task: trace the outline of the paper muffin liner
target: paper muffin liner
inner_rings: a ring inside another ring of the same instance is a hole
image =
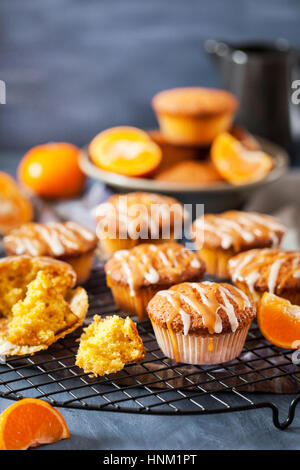
[[[152,298],[161,288],[156,286],[156,288],[151,286],[138,289],[137,288],[133,297],[130,291],[129,286],[125,286],[115,285],[110,282],[109,283],[114,299],[120,310],[129,315],[134,315],[138,316],[139,320],[147,319],[147,313],[146,309],[147,305]]]
[[[177,347],[179,362],[188,364],[209,365],[227,362],[239,356],[244,345],[251,322],[249,324],[233,332],[221,334],[217,334],[208,336],[202,336],[190,334],[186,335],[174,333],[174,338]],[[152,322],[152,324],[159,347],[165,355],[171,359],[176,360],[175,354],[170,335],[169,330],[157,325]],[[211,345],[214,345],[211,351]]]

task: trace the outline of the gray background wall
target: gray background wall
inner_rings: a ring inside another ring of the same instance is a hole
[[[248,39],[273,39],[279,36],[284,37],[300,47],[300,0],[92,0],[0,0],[0,78],[7,83],[7,104],[0,107],[0,149],[25,149],[35,144],[51,140],[66,140],[80,145],[85,143],[100,130],[113,125],[126,124],[148,127],[155,126],[155,118],[148,103],[155,92],[166,87],[189,85],[218,85],[218,76],[202,50],[203,40],[213,37],[235,40]]]

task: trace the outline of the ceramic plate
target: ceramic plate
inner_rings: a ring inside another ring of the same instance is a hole
[[[256,137],[264,151],[272,156],[274,160],[274,167],[267,177],[261,181],[245,185],[237,186],[233,186],[228,183],[222,182],[207,186],[202,186],[198,183],[178,183],[158,181],[150,179],[129,177],[105,171],[94,165],[89,156],[86,148],[82,149],[80,157],[80,165],[85,174],[93,178],[101,181],[118,192],[143,191],[156,192],[164,194],[172,195],[183,202],[194,202],[206,204],[206,210],[217,212],[240,207],[245,203],[253,191],[277,180],[286,172],[289,162],[289,157],[285,150],[279,146],[265,139]]]

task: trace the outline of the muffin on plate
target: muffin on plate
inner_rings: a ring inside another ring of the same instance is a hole
[[[150,137],[160,148],[162,152],[162,160],[159,166],[157,171],[167,170],[170,166],[186,160],[202,160],[207,158],[209,154],[210,148],[209,146],[201,146],[181,145],[170,143],[163,135],[159,130],[152,130],[147,132]]]
[[[185,87],[161,91],[152,98],[152,105],[158,119],[161,131],[166,140],[175,144],[204,146],[209,145],[217,134],[228,130],[231,126],[238,104],[237,99],[227,91],[197,87]]]
[[[68,264],[52,258],[44,257],[31,257],[22,255],[4,258],[0,260],[0,355],[8,356],[30,354],[46,349],[52,344],[78,328],[84,321],[88,308],[88,299],[86,291],[81,287],[73,288],[76,282],[76,274],[72,267]]]
[[[160,348],[166,356],[179,362],[191,364],[215,364],[229,361],[237,357],[241,352],[251,323],[256,314],[256,309],[254,305],[242,291],[229,284],[208,282],[197,283],[186,282],[174,286],[167,290],[159,291],[148,304],[147,310]]]
[[[232,258],[229,262],[229,272],[233,283],[242,290],[258,304],[265,291],[287,299],[293,304],[300,305],[300,251],[288,251],[272,249],[253,249]]]
[[[100,246],[104,254],[108,256],[119,250],[129,249],[141,243],[162,243],[175,240],[180,236],[186,215],[184,208],[176,199],[169,197],[153,193],[139,192],[134,192],[126,194],[117,194],[112,196],[105,202],[96,207],[93,211],[97,224],[97,235],[100,241]]]
[[[201,216],[195,220],[192,226],[192,236],[201,257],[204,261],[206,265],[206,270],[208,274],[219,278],[228,278],[228,260],[238,253],[244,251],[255,248],[266,248],[270,247],[275,248],[279,247],[281,241],[286,230],[284,225],[274,218],[267,215],[251,212],[245,212],[232,210],[219,214],[206,214]]]
[[[13,178],[8,174],[4,172],[0,172],[0,235],[4,235],[13,229],[23,224],[32,220],[34,211],[30,201],[23,193]]]
[[[84,370],[85,373],[102,376],[106,374],[115,373],[123,369],[126,363],[139,362],[145,357],[145,349],[141,338],[140,337],[135,323],[128,317],[124,319],[116,315],[103,318],[95,314],[93,321],[84,331],[80,339],[80,343],[76,359],[76,365]]]
[[[97,237],[93,232],[82,226],[74,222],[69,221],[67,222],[31,223],[25,224],[9,233],[3,240],[5,250],[8,255],[21,255],[25,254],[31,256],[47,256],[62,260],[72,265],[77,275],[77,282],[82,283],[86,281],[90,274],[93,259],[97,243]]]
[[[224,181],[215,168],[211,162],[212,161],[201,161],[189,160],[187,161],[183,161],[173,165],[166,169],[158,171],[154,178],[159,181],[162,181],[176,183],[189,183],[198,184],[200,189],[201,186],[207,186]]]
[[[159,290],[164,289],[181,282],[194,280],[199,282],[205,270],[205,266],[203,262],[197,254],[176,243],[167,243],[162,245],[146,244],[142,244],[130,250],[123,250],[118,252],[106,263],[105,268],[107,279],[107,284],[111,289],[115,300],[120,309],[128,314],[135,315],[141,320],[147,315],[146,308],[149,301]]]

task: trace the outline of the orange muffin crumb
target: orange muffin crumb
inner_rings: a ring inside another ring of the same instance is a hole
[[[80,367],[87,373],[103,376],[103,375],[117,372],[123,369],[125,364],[142,360],[145,354],[143,343],[138,333],[135,323],[128,317],[124,319],[115,315],[104,319],[95,314],[93,323],[87,327],[81,337],[78,351],[76,359],[76,365]]]

